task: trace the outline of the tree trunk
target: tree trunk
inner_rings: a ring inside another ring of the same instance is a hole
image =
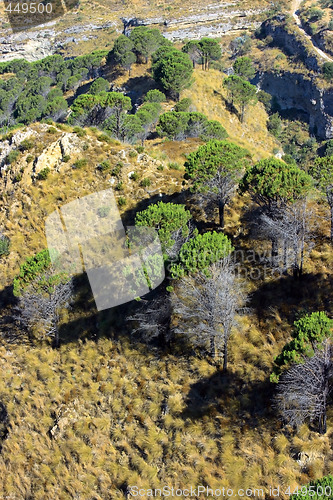
[[[60,344],[60,342],[58,326],[56,324],[55,328],[54,343],[53,341],[54,347],[55,349],[59,348]]]
[[[225,338],[224,345],[224,349],[223,366],[223,372],[227,372],[227,364],[228,358],[227,360],[228,352],[227,341]]]
[[[271,260],[272,266],[276,267],[278,260],[278,240],[274,238],[271,241],[272,245]]]
[[[322,434],[326,434],[327,430],[326,413],[324,412],[320,414],[319,419],[319,433]]]
[[[244,121],[245,110],[245,106],[242,106],[241,109],[241,116],[240,120],[242,124]]]
[[[284,240],[283,245],[283,272],[286,273],[287,271],[287,242],[288,241]]]
[[[224,217],[225,203],[220,199],[218,203],[219,213],[219,224],[221,229],[225,228],[224,227]]]
[[[214,358],[216,357],[216,348],[215,337],[212,335],[210,338],[210,343],[211,357]]]

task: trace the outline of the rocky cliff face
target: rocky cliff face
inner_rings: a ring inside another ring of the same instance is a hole
[[[257,81],[259,88],[269,93],[276,98],[276,100],[283,110],[289,109],[293,109],[304,112],[309,122],[311,132],[322,139],[329,139],[333,138],[333,89],[322,89],[318,87],[314,78],[310,78],[303,75],[289,72],[285,72],[278,74],[267,72],[258,76]]]
[[[313,38],[320,49],[331,56],[333,56],[333,31],[326,29],[322,30],[313,36]]]
[[[325,61],[315,51],[310,41],[305,37],[301,33],[293,23],[289,21],[288,16],[280,15],[263,23],[261,29],[261,33],[262,37],[271,37],[273,44],[281,48],[289,55],[297,57],[311,71],[319,72],[322,65]]]

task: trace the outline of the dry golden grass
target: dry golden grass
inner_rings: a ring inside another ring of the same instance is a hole
[[[32,343],[24,344],[25,337],[11,344],[2,339],[0,345],[1,386],[0,399],[8,412],[10,427],[0,455],[1,494],[34,499],[122,499],[127,485],[134,484],[144,488],[170,486],[181,488],[206,484],[213,488],[263,488],[267,493],[269,486],[295,487],[329,472],[333,462],[330,440],[333,434],[333,415],[328,413],[328,434],[320,436],[303,425],[295,435],[284,429],[270,406],[272,388],[268,382],[274,357],[290,337],[291,325],[299,309],[328,309],[331,291],[332,247],[329,241],[325,205],[313,200],[313,206],[320,217],[315,248],[305,261],[305,279],[299,284],[289,278],[253,280],[248,287],[252,294],[248,313],[241,317],[230,341],[228,375],[222,375],[210,360],[182,353],[164,353],[129,339],[121,312],[109,311],[97,314],[86,286],[82,285],[82,300],[62,318],[61,329],[62,346],[57,350],[50,349],[50,340],[37,338]],[[126,219],[137,203],[159,191],[170,194],[182,191],[183,170],[168,169],[168,161],[183,163],[184,153],[196,148],[200,141],[172,142],[152,141],[146,145],[151,157],[139,164],[132,148],[115,142],[98,143],[99,132],[88,130],[82,141],[90,145],[79,157],[88,158],[87,166],[77,170],[71,168],[72,159],[60,172],[30,186],[14,185],[14,196],[2,199],[2,208],[6,208],[5,229],[12,242],[12,253],[1,261],[1,284],[9,286],[22,260],[45,247],[43,228],[45,218],[58,205],[110,186],[110,174],[96,171],[97,163],[107,158],[114,167],[121,160],[123,166],[119,175],[125,186],[117,195],[126,197],[127,205],[120,210]],[[253,109],[259,123],[257,132],[250,116],[244,125],[237,124],[223,107],[221,97],[213,93],[214,89],[221,90],[221,73],[212,72],[212,85],[206,82],[204,73],[197,70],[195,87],[187,95],[201,89],[197,107],[211,119],[220,119],[234,140],[249,148],[257,159],[270,154],[275,142],[264,130],[266,115],[260,105]],[[250,203],[248,198],[236,196],[227,212],[226,230],[238,248],[262,251],[263,242],[250,240],[243,229],[242,215]],[[128,180],[128,174],[134,170],[153,181],[149,189],[142,189],[137,181]],[[47,145],[63,132],[59,129],[56,135],[42,134],[39,140]],[[304,466],[299,463],[296,455],[303,452],[310,458]],[[50,431],[57,422],[59,431],[52,439]],[[95,341],[90,340],[92,332],[99,334]],[[166,402],[169,410],[163,411]]]
[[[222,86],[225,76],[220,72],[212,69],[208,73],[200,69],[195,69],[195,81],[191,88],[182,92],[182,97],[190,97],[197,110],[207,115],[211,119],[219,121],[225,128],[229,134],[229,138],[252,152],[255,159],[259,159],[273,154],[273,150],[277,147],[277,143],[273,136],[268,133],[266,125],[268,117],[261,103],[248,107],[243,125],[235,115],[229,112],[225,105],[226,93]]]

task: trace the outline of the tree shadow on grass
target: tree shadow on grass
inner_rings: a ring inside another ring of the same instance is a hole
[[[326,311],[329,315],[333,315],[333,299],[332,295],[333,283],[333,276],[319,273],[315,274],[309,273],[301,276],[298,280],[289,275],[271,281],[260,286],[251,296],[249,306],[256,311],[259,323],[271,320],[272,308],[276,310],[281,318],[287,320],[290,325],[303,313],[309,313],[317,311]]]
[[[133,77],[129,78],[127,82],[124,85],[125,92],[127,96],[131,98],[133,104],[142,104],[144,95],[150,90],[156,88],[156,82],[150,76],[144,75],[145,76]]]
[[[274,386],[268,379],[262,382],[247,383],[236,375],[232,373],[225,373],[219,370],[211,376],[204,378],[192,385],[185,401],[186,406],[181,415],[182,418],[195,420],[208,416],[222,416],[242,419],[254,426],[258,424],[259,419],[272,417],[273,413],[270,404],[274,390]]]
[[[7,410],[5,406],[1,401],[0,403],[0,453],[2,448],[3,442],[7,437],[9,433],[9,419]]]

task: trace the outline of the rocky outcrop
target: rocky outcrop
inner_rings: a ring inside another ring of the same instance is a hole
[[[278,46],[288,55],[293,56],[302,61],[307,68],[312,71],[319,72],[322,65],[325,61],[315,50],[310,40],[304,36],[293,22],[285,15],[278,15],[273,18],[268,20],[261,25],[261,37],[272,37],[272,44]]]
[[[327,89],[322,89],[316,84],[316,80],[305,76],[301,74],[288,72],[274,73],[267,72],[259,75],[256,82],[261,89],[274,96],[282,110],[290,110],[294,109],[303,112],[309,123],[311,133],[322,139],[329,139],[333,138],[333,88]]]
[[[31,151],[22,152],[18,162],[10,164],[8,160],[8,155],[13,151],[20,150],[19,146],[26,138],[37,144],[37,140],[42,140],[40,133],[44,134],[49,126],[41,124],[39,126],[39,133],[32,129],[16,132],[8,139],[1,142],[0,161],[0,177],[4,181],[1,183],[8,191],[18,179],[25,185],[29,186],[42,170],[46,168],[57,171],[64,165],[63,158],[67,156],[72,158],[82,153],[82,142],[76,134],[67,132],[63,132],[61,136],[56,140],[47,145],[43,151],[38,156],[32,155],[35,159],[27,163],[27,157],[31,156]]]
[[[16,33],[12,33],[8,30],[3,36],[0,36],[0,47],[1,61],[7,61],[18,58],[23,58],[30,62],[38,60],[55,53],[62,53],[66,52],[66,45],[70,43],[76,43],[98,38],[98,31],[102,31],[118,25],[120,23],[111,22],[100,24],[96,24],[76,25],[66,29],[61,33],[56,31],[55,21],[48,23],[46,28],[39,27],[39,29],[32,30]]]
[[[58,171],[63,163],[62,160],[64,156],[69,156],[79,154],[82,150],[82,144],[79,138],[76,134],[70,133],[63,133],[61,137],[56,141],[48,146],[36,159],[33,166],[33,171],[35,176],[44,169],[47,168]]]
[[[219,4],[210,5],[198,12],[175,18],[168,18],[160,17],[143,19],[133,18],[122,18],[124,26],[123,34],[128,35],[133,27],[143,25],[160,27],[165,37],[172,41],[199,39],[205,36],[216,37],[222,36],[228,32],[247,29],[256,30],[261,24],[257,19],[257,16],[264,12],[264,9],[256,9],[243,10],[229,9],[235,4],[231,3],[224,3],[223,5]]]
[[[188,9],[185,14],[177,10],[173,16],[167,12],[158,17],[121,17],[103,22],[79,22],[62,30],[58,29],[59,21],[52,21],[44,25],[20,32],[12,33],[10,29],[0,30],[0,53],[2,62],[18,58],[23,58],[31,62],[55,53],[59,53],[65,56],[71,51],[70,46],[92,39],[96,39],[96,47],[98,47],[99,36],[103,40],[100,46],[105,47],[104,32],[113,31],[115,37],[122,33],[128,34],[133,27],[141,25],[156,27],[160,29],[165,37],[172,41],[188,39],[198,39],[204,36],[219,37],[231,31],[248,29],[255,30],[261,25],[258,19],[265,9],[240,9],[236,2],[216,2],[207,5],[204,1],[202,6]]]
[[[312,37],[316,43],[319,48],[331,56],[333,56],[333,31],[327,29],[323,30],[322,30],[316,34]]]

